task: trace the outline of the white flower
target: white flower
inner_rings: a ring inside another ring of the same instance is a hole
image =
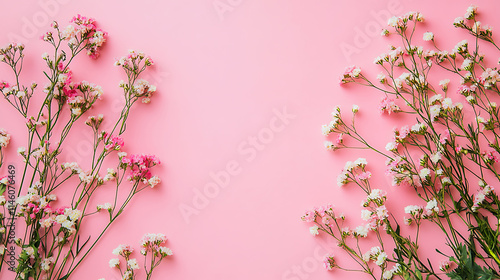
[[[161,182],[161,179],[157,176],[152,176],[148,181],[148,185],[152,188],[153,188]]]
[[[442,88],[445,92],[446,91],[450,82],[450,79],[443,79],[445,80],[441,80],[439,83],[439,84]]]
[[[69,220],[64,221],[61,225],[61,227],[65,228],[69,230],[71,230],[74,224],[74,222]]]
[[[470,59],[465,59],[462,64],[461,67],[462,70],[469,70],[472,68],[470,68],[472,64],[472,60]]]
[[[134,258],[135,259],[131,259],[127,261],[128,266],[133,270],[135,270],[139,269],[139,266],[136,259]]]
[[[434,39],[434,34],[431,32],[425,32],[423,36],[423,40],[426,41],[430,41]]]
[[[26,96],[26,92],[24,91],[19,91],[16,93],[16,97],[21,98],[22,98]]]
[[[380,189],[373,189],[367,197],[368,200],[371,201],[378,200],[382,199],[386,197],[386,192]]]
[[[387,271],[384,271],[383,276],[382,274],[383,279],[388,280],[393,278],[393,272],[389,270],[385,270]]]
[[[441,111],[441,106],[439,105],[434,105],[429,107],[431,121],[433,122],[434,121],[436,117],[438,117]]]
[[[444,177],[443,179],[442,177],[441,183],[444,185],[451,185],[452,183],[450,178],[448,177]]]
[[[63,215],[58,215],[57,217],[56,215],[55,221],[60,224],[65,223],[63,222],[67,221],[67,216]]]
[[[471,104],[474,103],[475,99],[472,95],[470,95],[466,97],[467,102]]]
[[[405,210],[405,213],[409,214],[414,215],[418,214],[422,209],[422,207],[421,206],[413,205],[410,205],[406,206],[404,210]]]
[[[329,150],[334,150],[335,146],[334,145],[331,141],[325,141],[324,143],[324,147]]]
[[[326,125],[322,125],[322,134],[326,136],[330,134],[331,133],[331,129],[330,126]]]
[[[426,127],[426,125],[422,123],[418,123],[416,124],[411,127],[411,131],[415,133],[418,133],[422,131],[425,131]]]
[[[369,231],[369,230],[368,226],[357,226],[355,230],[355,234],[362,237],[367,237],[367,235]]]
[[[337,178],[337,185],[340,187],[346,184],[348,179],[347,174],[345,173],[341,173]]]
[[[441,102],[442,98],[442,95],[441,94],[437,94],[435,95],[430,98],[429,99],[429,104],[431,104],[431,105],[435,103],[437,101]]]
[[[76,209],[72,210],[67,212],[69,213],[67,214],[71,221],[75,221],[81,218],[81,214],[82,215],[80,210]]]
[[[389,142],[385,147],[386,150],[389,151],[395,151],[397,148],[397,143],[391,142]]]
[[[401,89],[403,85],[403,81],[401,79],[397,78],[392,82],[394,82],[394,86],[399,89]]]
[[[442,156],[440,152],[436,152],[435,154],[431,155],[430,160],[431,158],[431,161],[435,164],[439,162],[442,158]]]
[[[108,210],[112,208],[112,207],[111,203],[105,203],[101,205],[97,205],[97,211],[100,211],[101,209]]]
[[[452,109],[453,107],[453,103],[451,99],[452,98],[445,98],[442,102],[443,109]]]
[[[466,19],[472,19],[475,14],[476,14],[477,10],[477,6],[473,5],[472,5],[467,8],[466,13],[464,16]]]
[[[463,24],[464,20],[464,18],[462,17],[457,17],[456,19],[455,17],[454,24],[457,25]]]
[[[425,179],[429,178],[430,174],[430,169],[426,168],[424,168],[421,170],[420,171],[419,175],[421,179],[425,180]]]
[[[369,262],[370,260],[371,255],[370,251],[367,252],[362,255],[362,258],[364,262]]]
[[[364,158],[359,158],[354,161],[354,165],[361,167],[365,167],[367,164],[367,160]]]
[[[28,247],[23,250],[27,253],[28,256],[33,257],[35,253],[34,248],[32,247]]]
[[[359,110],[359,106],[357,105],[353,105],[352,107],[352,111],[353,113],[357,113]]]
[[[394,16],[390,18],[389,18],[388,22],[388,26],[395,27],[397,27],[398,26],[399,18],[395,16]]]
[[[319,234],[319,230],[318,232],[319,227],[315,225],[315,226],[310,227],[309,230],[312,235],[317,235]]]
[[[381,252],[377,257],[377,259],[375,263],[377,264],[375,265],[382,266],[384,264],[387,258],[387,254],[385,252]]]
[[[371,255],[374,256],[382,252],[380,247],[379,246],[375,246],[371,248],[370,251]]]
[[[82,111],[81,113],[81,108],[72,108],[71,111],[72,114],[76,116],[77,116],[81,115]]]
[[[408,81],[410,77],[410,73],[406,72],[403,72],[399,77],[400,80],[404,81]]]
[[[120,263],[120,260],[118,258],[114,258],[109,261],[109,266],[113,268],[114,267],[119,267]]]
[[[344,170],[346,170],[348,172],[353,170],[356,166],[356,164],[350,161],[348,161],[345,163]]]
[[[436,199],[433,199],[429,201],[428,202],[426,206],[426,210],[428,210],[428,212],[434,211],[435,212],[439,212],[439,206],[438,208]]]
[[[159,247],[159,252],[164,256],[169,256],[173,255],[173,251],[170,249],[166,247]]]
[[[17,153],[22,155],[23,154],[26,152],[26,148],[24,147],[20,147],[17,149]]]
[[[365,209],[361,211],[361,218],[365,221],[369,221],[371,219],[372,213],[371,211]]]
[[[381,83],[385,83],[386,81],[386,77],[383,73],[379,73],[377,76],[377,80]]]

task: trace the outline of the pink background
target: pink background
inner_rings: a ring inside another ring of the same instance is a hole
[[[376,145],[382,148],[391,140],[390,132],[396,123],[387,116],[380,117],[376,107],[381,95],[360,87],[339,87],[337,78],[346,66],[357,64],[373,77],[380,71],[372,63],[374,57],[385,51],[390,39],[380,37],[379,33],[388,16],[414,10],[422,12],[427,20],[419,32],[433,31],[439,45],[448,50],[468,35],[452,26],[453,18],[463,15],[471,1],[448,2],[391,0],[387,1],[280,0],[272,1],[255,0],[111,1],[42,0],[38,1],[10,1],[2,7],[0,42],[6,43],[16,38],[24,40],[27,50],[25,81],[37,80],[43,86],[41,53],[48,49],[39,38],[53,19],[64,25],[76,13],[97,18],[100,27],[110,34],[99,60],[94,61],[82,56],[72,68],[77,77],[102,85],[106,95],[94,112],[114,118],[118,114],[120,91],[117,86],[123,75],[112,63],[131,49],[142,50],[154,58],[156,65],[145,77],[158,86],[158,92],[149,105],[140,104],[133,110],[125,137],[125,151],[132,153],[156,153],[164,162],[156,171],[164,181],[157,188],[139,194],[72,279],[119,279],[119,274],[108,266],[112,250],[119,244],[128,243],[136,246],[145,232],[164,232],[169,238],[168,245],[175,254],[157,269],[154,279],[289,279],[347,279],[348,275],[341,271],[327,272],[318,258],[330,251],[342,256],[331,239],[311,236],[307,225],[299,220],[304,211],[318,205],[333,203],[359,223],[361,192],[353,187],[340,190],[336,185],[336,177],[346,161],[362,156],[373,162],[374,184],[389,191],[391,207],[396,211],[411,201],[411,192],[394,188],[383,174],[383,160],[370,153],[343,151],[333,154],[324,149],[320,126],[329,121],[332,108],[338,104],[347,109],[354,103],[361,107],[359,123],[364,123],[363,130]],[[21,120],[5,102],[0,102],[0,126],[14,134],[6,162],[20,162],[14,153],[18,146],[24,145],[24,128]],[[500,19],[494,17],[499,5],[494,1],[478,1],[482,22],[500,29]],[[67,152],[73,159],[88,158],[85,131],[77,131]],[[236,165],[224,188],[205,190],[207,184],[215,181],[211,175],[223,172],[229,165]],[[187,206],[196,208],[197,213],[186,217],[179,209]],[[276,110],[291,115],[285,122],[276,120]],[[229,9],[222,13],[214,8],[214,3],[224,3]],[[210,197],[193,205],[200,192]],[[2,65],[0,72],[7,81],[6,67]],[[429,254],[434,254],[430,241]]]

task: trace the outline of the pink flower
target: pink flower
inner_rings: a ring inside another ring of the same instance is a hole
[[[328,270],[332,270],[337,266],[335,261],[334,256],[333,254],[329,254],[325,256],[324,259],[323,263],[325,268]]]
[[[302,220],[306,222],[314,222],[316,217],[316,213],[313,211],[306,211],[306,212],[303,217],[302,215]]]
[[[492,148],[489,148],[488,151],[482,153],[484,159],[487,163],[492,164],[500,161],[500,155],[497,151]]]
[[[381,102],[379,105],[379,109],[380,113],[386,113],[390,114],[393,112],[400,112],[401,110],[395,103],[395,99],[392,99],[388,97],[385,97]]]
[[[479,191],[478,192],[475,196],[474,194],[474,203],[472,207],[472,209],[473,211],[477,211],[482,203],[486,200],[485,199],[493,193],[493,187],[486,185],[484,188]]]
[[[476,86],[470,86],[470,87],[466,85],[463,85],[459,87],[457,92],[460,94],[467,96],[475,92],[476,88]]]
[[[75,85],[72,81],[72,71],[69,70],[66,74],[60,74],[59,79],[59,85],[66,97],[73,98],[77,96],[77,91],[76,93]],[[69,103],[69,98],[68,101]]]
[[[443,271],[444,272],[450,272],[451,270],[451,266],[453,263],[447,260],[443,260],[445,261],[441,261],[439,268],[439,270]]]
[[[109,151],[110,150],[120,150],[124,145],[123,137],[110,135],[106,137],[105,138],[104,142],[105,144],[104,148]]]
[[[440,135],[440,139],[439,142],[444,145],[449,138],[450,138],[450,134],[449,129],[447,129]]]
[[[383,205],[376,208],[377,219],[378,218],[380,220],[384,220],[388,218],[388,212],[385,205]]]
[[[359,67],[355,66],[349,66],[351,67],[347,67],[344,72],[341,76],[340,79],[340,83],[342,84],[350,82],[352,82],[354,78],[358,78],[361,72],[361,70]]]
[[[367,172],[364,172],[355,176],[357,180],[368,180],[371,176],[371,174],[368,170]]]
[[[150,168],[156,165],[160,164],[160,160],[156,156],[152,155],[128,155],[121,158],[121,164],[122,168],[130,168],[130,172],[127,179],[131,181],[145,181],[149,180],[152,176]]]
[[[0,81],[0,90],[2,90],[2,89],[10,87],[9,83],[8,83],[5,81]]]

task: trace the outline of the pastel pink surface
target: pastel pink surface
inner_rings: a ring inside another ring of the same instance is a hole
[[[328,252],[343,256],[331,239],[310,236],[307,224],[299,220],[304,211],[318,205],[333,203],[347,215],[359,219],[362,194],[353,188],[341,189],[336,186],[336,177],[346,161],[362,156],[377,162],[372,169],[375,184],[388,191],[395,209],[408,204],[403,198],[411,192],[394,188],[383,173],[383,160],[372,153],[343,151],[333,154],[323,148],[324,137],[320,130],[321,125],[329,121],[331,110],[336,104],[348,109],[353,103],[360,106],[359,124],[377,146],[383,148],[391,138],[391,129],[398,123],[386,116],[379,116],[377,105],[381,96],[365,88],[338,86],[338,77],[345,67],[354,64],[361,66],[369,75],[374,76],[380,71],[372,63],[374,57],[385,51],[389,40],[379,36],[385,17],[415,10],[422,12],[427,18],[420,31],[434,31],[438,43],[448,50],[468,35],[452,26],[454,18],[463,14],[471,1],[454,1],[453,5],[435,1],[299,1],[192,0],[184,1],[85,1],[55,0],[26,3],[22,1],[5,3],[1,22],[0,42],[8,42],[13,38],[24,38],[27,50],[25,81],[37,80],[43,86],[41,54],[49,48],[38,38],[54,19],[64,25],[75,13],[94,17],[109,36],[100,58],[96,62],[82,56],[73,67],[76,76],[102,86],[106,96],[93,112],[116,118],[118,113],[120,93],[118,82],[125,77],[112,63],[131,49],[145,51],[157,64],[146,76],[159,89],[150,104],[141,104],[132,110],[125,137],[125,151],[132,153],[155,153],[163,162],[156,172],[162,179],[161,186],[138,195],[75,274],[73,279],[119,279],[119,273],[107,266],[116,245],[127,243],[136,246],[144,233],[165,232],[174,255],[155,271],[155,279],[342,279],[364,279],[361,275],[326,271],[318,259]],[[25,143],[23,122],[5,102],[0,102],[0,126],[14,135],[5,161],[20,162],[14,151]],[[500,20],[493,14],[498,6],[495,2],[478,2],[482,21],[500,29]],[[82,126],[68,151],[74,157],[86,157],[88,143]],[[220,176],[225,177],[222,188],[210,189]],[[214,5],[222,2],[228,10],[219,13]],[[5,273],[1,279],[10,279],[11,274]],[[0,74],[9,73],[3,65]],[[183,212],[191,206],[192,215]],[[200,200],[198,192],[208,198]]]

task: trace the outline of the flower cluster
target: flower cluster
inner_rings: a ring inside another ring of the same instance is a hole
[[[338,107],[335,107],[332,113],[332,119],[329,124],[325,125],[322,126],[322,132],[325,136],[336,131],[342,124],[340,109],[340,107],[336,106]]]
[[[154,188],[161,180],[156,176],[152,176],[150,169],[154,166],[160,164],[160,160],[156,156],[152,155],[127,155],[123,153],[120,156],[120,164],[121,168],[125,169],[129,168],[130,170],[129,174],[127,179],[131,181],[141,182],[149,185]]]
[[[106,40],[107,33],[96,27],[96,22],[94,19],[79,15],[76,15],[70,22],[71,24],[66,27],[61,33],[61,37],[68,42],[68,46],[72,49],[76,49],[82,45],[87,51],[87,55],[95,59],[99,57],[100,49]],[[52,33],[48,32],[43,37],[44,40],[49,41],[53,41]],[[53,23],[53,27],[57,29],[59,24]]]
[[[401,111],[400,107],[395,103],[395,99],[387,96],[386,97],[382,99],[380,104],[379,105],[379,109],[380,113],[386,113],[390,115],[390,114],[394,112],[396,113]]]
[[[344,72],[340,78],[340,83],[343,84],[347,83],[352,82],[355,80],[353,79],[359,78],[361,74],[361,70],[359,67],[352,65],[354,66],[347,67]]]
[[[492,198],[494,195],[494,188],[488,185],[484,186],[482,186],[482,188],[478,191],[476,195],[474,195],[474,202],[472,207],[472,211],[477,212],[481,207],[481,205],[485,203],[486,198],[491,196]]]
[[[354,181],[367,181],[371,177],[371,173],[365,170],[367,163],[366,159],[362,158],[359,158],[353,162],[351,161],[347,161],[342,171],[337,178],[337,185],[340,186],[346,185],[348,183]]]
[[[58,90],[54,92],[54,98],[61,102],[65,102],[69,105],[72,115],[77,117],[89,110],[96,101],[101,98],[103,91],[100,86],[84,81],[77,83],[73,82],[72,77],[72,71],[62,66],[58,66],[61,70],[56,84],[55,85]],[[43,90],[47,93],[51,91],[51,85],[49,85]]]
[[[167,239],[165,235],[163,234],[153,234],[149,233],[144,235],[140,243],[141,247],[142,247],[141,252],[142,255],[147,255],[148,252],[151,252],[154,256],[158,257],[162,256],[163,257],[174,255],[173,254],[172,250],[166,247],[162,246],[161,246]]]
[[[0,149],[2,148],[6,148],[10,141],[10,134],[8,134],[5,130],[0,128]]]
[[[155,64],[152,59],[141,52],[137,52],[133,50],[130,50],[128,55],[119,59],[115,61],[115,65],[120,67],[129,75],[132,73],[140,73],[149,67]],[[127,83],[123,81],[120,82],[120,87],[122,87],[126,94],[126,98],[132,100],[134,103],[138,98],[142,98],[142,103],[150,103],[151,97],[156,91],[156,86],[152,85],[147,81],[143,79],[136,79],[133,84],[131,83]]]
[[[104,137],[104,148],[109,151],[112,150],[120,150],[124,145],[124,141],[122,137],[118,136],[109,135],[106,133],[105,133],[103,139]]]
[[[418,12],[409,12],[404,15],[398,17],[394,16],[390,18],[389,17],[388,24],[389,26],[394,28],[397,31],[402,32],[406,30],[409,22],[412,21],[419,22],[423,22],[424,18],[422,14]]]
[[[44,196],[40,196],[35,188],[31,188],[26,195],[17,197],[16,202],[20,211],[16,214],[20,217],[25,217],[28,225],[29,225],[37,221],[41,227],[48,230],[57,225],[61,228],[56,232],[64,234],[58,239],[67,238],[75,233],[75,225],[82,216],[82,212],[80,210],[67,207],[53,208],[52,209],[51,202],[58,200],[56,194],[51,194]]]
[[[172,250],[161,245],[166,242],[167,238],[164,234],[145,234],[141,241],[141,253],[144,257],[144,267],[146,275],[146,279],[150,279],[154,269],[158,266],[165,257],[174,255],[173,254]],[[124,259],[123,265],[125,265],[124,270],[122,270],[120,258],[116,258],[110,259],[109,264],[110,267],[119,269],[123,280],[134,280],[136,277],[136,271],[141,268],[136,258],[130,258],[134,250],[130,245],[120,245],[112,251],[113,254]]]

